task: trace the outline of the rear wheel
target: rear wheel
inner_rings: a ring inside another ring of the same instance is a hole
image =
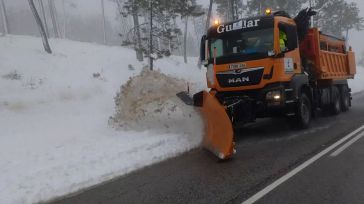
[[[338,115],[341,111],[341,95],[339,90],[335,85],[332,90],[332,100],[330,105],[331,113],[334,115]]]
[[[346,85],[342,87],[340,93],[341,91],[340,103],[341,101],[341,109],[343,112],[347,112],[349,110],[350,106],[350,94],[349,89]]]
[[[294,119],[294,120],[296,127],[303,129],[308,128],[310,124],[312,118],[311,103],[310,99],[309,98],[306,93],[302,93],[297,106],[296,111],[296,115]]]

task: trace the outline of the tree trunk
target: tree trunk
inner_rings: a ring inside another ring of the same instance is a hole
[[[208,30],[210,26],[211,18],[212,8],[213,4],[213,0],[210,0],[209,8],[207,17],[206,24],[205,32],[207,33]]]
[[[103,43],[105,44],[107,43],[106,34],[106,26],[105,11],[104,0],[101,0],[102,17],[103,33]]]
[[[65,4],[65,0],[62,0],[62,7],[64,16],[63,21],[63,38],[66,39],[67,37],[67,16]]]
[[[134,2],[133,3],[133,17],[134,29],[134,33],[136,37],[135,47],[136,53],[136,57],[138,61],[142,62],[143,60],[143,55],[141,39],[140,27],[138,13],[138,9]]]
[[[45,11],[43,2],[42,0],[38,0],[41,14],[42,14],[43,22],[44,27],[48,38],[49,35],[49,32],[47,23]]]
[[[176,37],[177,43],[177,45],[181,45],[182,43],[181,37],[179,33],[177,33],[177,39]],[[178,46],[178,55],[183,55],[183,50],[182,46]],[[174,28],[178,28],[176,19],[174,16],[173,20]]]
[[[188,63],[187,56],[187,38],[188,32],[187,34],[188,30],[188,16],[185,16],[185,27],[184,42],[184,62],[187,63]]]
[[[153,0],[149,0],[150,17],[150,31],[149,35],[150,33],[149,40],[149,66],[150,70],[153,70],[153,62],[154,64],[153,59]]]
[[[10,34],[9,33],[9,26],[7,16],[6,9],[5,5],[4,0],[1,0],[0,4],[1,8],[1,10],[3,22],[4,35]]]
[[[235,4],[234,6],[234,0],[228,0],[229,4],[229,13],[230,13],[229,17],[230,19],[228,20],[232,21],[235,20],[235,15],[234,8]]]
[[[42,39],[44,48],[46,52],[50,54],[52,53],[48,40],[43,24],[41,20],[34,4],[34,1],[32,0],[28,0],[31,10],[38,26]]]
[[[58,38],[60,37],[59,32],[57,18],[56,9],[54,4],[54,0],[48,0],[49,8],[52,21],[54,33],[55,37]]]

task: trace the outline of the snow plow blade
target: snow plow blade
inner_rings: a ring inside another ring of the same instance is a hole
[[[225,107],[221,105],[219,101],[214,96],[207,92],[203,91],[198,93],[193,96],[193,105],[199,107],[202,113],[205,124],[205,133],[203,141],[203,146],[207,149],[213,153],[220,159],[224,160],[229,158],[235,153],[233,137],[233,129],[231,121],[226,112]],[[192,100],[188,99],[189,97],[187,93],[183,92],[176,95],[189,106]]]

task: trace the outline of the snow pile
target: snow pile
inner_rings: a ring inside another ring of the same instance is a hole
[[[115,98],[116,108],[116,112],[115,116],[111,118],[112,124],[120,127],[125,130],[135,130],[140,131],[151,130],[161,132],[167,132],[193,134],[200,133],[202,124],[202,121],[198,114],[198,111],[193,107],[185,105],[180,99],[176,97],[176,93],[186,90],[187,82],[183,80],[168,76],[158,71],[143,70],[141,74],[131,78],[126,84],[122,86],[120,91]]]
[[[162,128],[156,124],[151,128],[159,127],[158,132],[145,126],[137,131],[121,129],[117,130],[110,126],[108,122],[110,117],[115,115],[115,106],[114,99],[122,84],[126,84],[129,79],[139,75],[145,65],[135,60],[135,52],[121,47],[111,47],[65,40],[51,40],[50,44],[54,52],[51,56],[43,51],[41,39],[23,36],[0,37],[0,151],[0,203],[35,203],[68,194],[144,167],[198,147],[201,141],[203,127],[198,115],[191,108],[175,103],[174,98],[164,98],[162,113],[167,116],[151,114],[163,121],[170,114],[171,119],[181,127]],[[171,57],[156,61],[155,68],[166,75],[156,77],[161,81],[158,88],[165,92],[167,87],[174,83],[165,81],[181,78],[180,82],[176,80],[176,89],[186,89],[184,83],[189,82],[193,90],[205,89],[204,72],[196,67],[196,59],[188,59],[191,63],[185,64],[182,57]],[[140,106],[154,113],[155,109],[152,102]],[[142,92],[144,99],[148,96],[148,92]],[[132,105],[135,95],[129,98]],[[169,111],[177,104],[175,112]],[[146,80],[144,86],[149,87]],[[188,130],[179,132],[182,128]]]

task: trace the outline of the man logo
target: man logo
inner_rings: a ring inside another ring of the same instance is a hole
[[[231,84],[242,83],[246,82],[250,82],[250,78],[248,77],[241,77],[237,78],[233,78],[228,80],[228,83]]]

